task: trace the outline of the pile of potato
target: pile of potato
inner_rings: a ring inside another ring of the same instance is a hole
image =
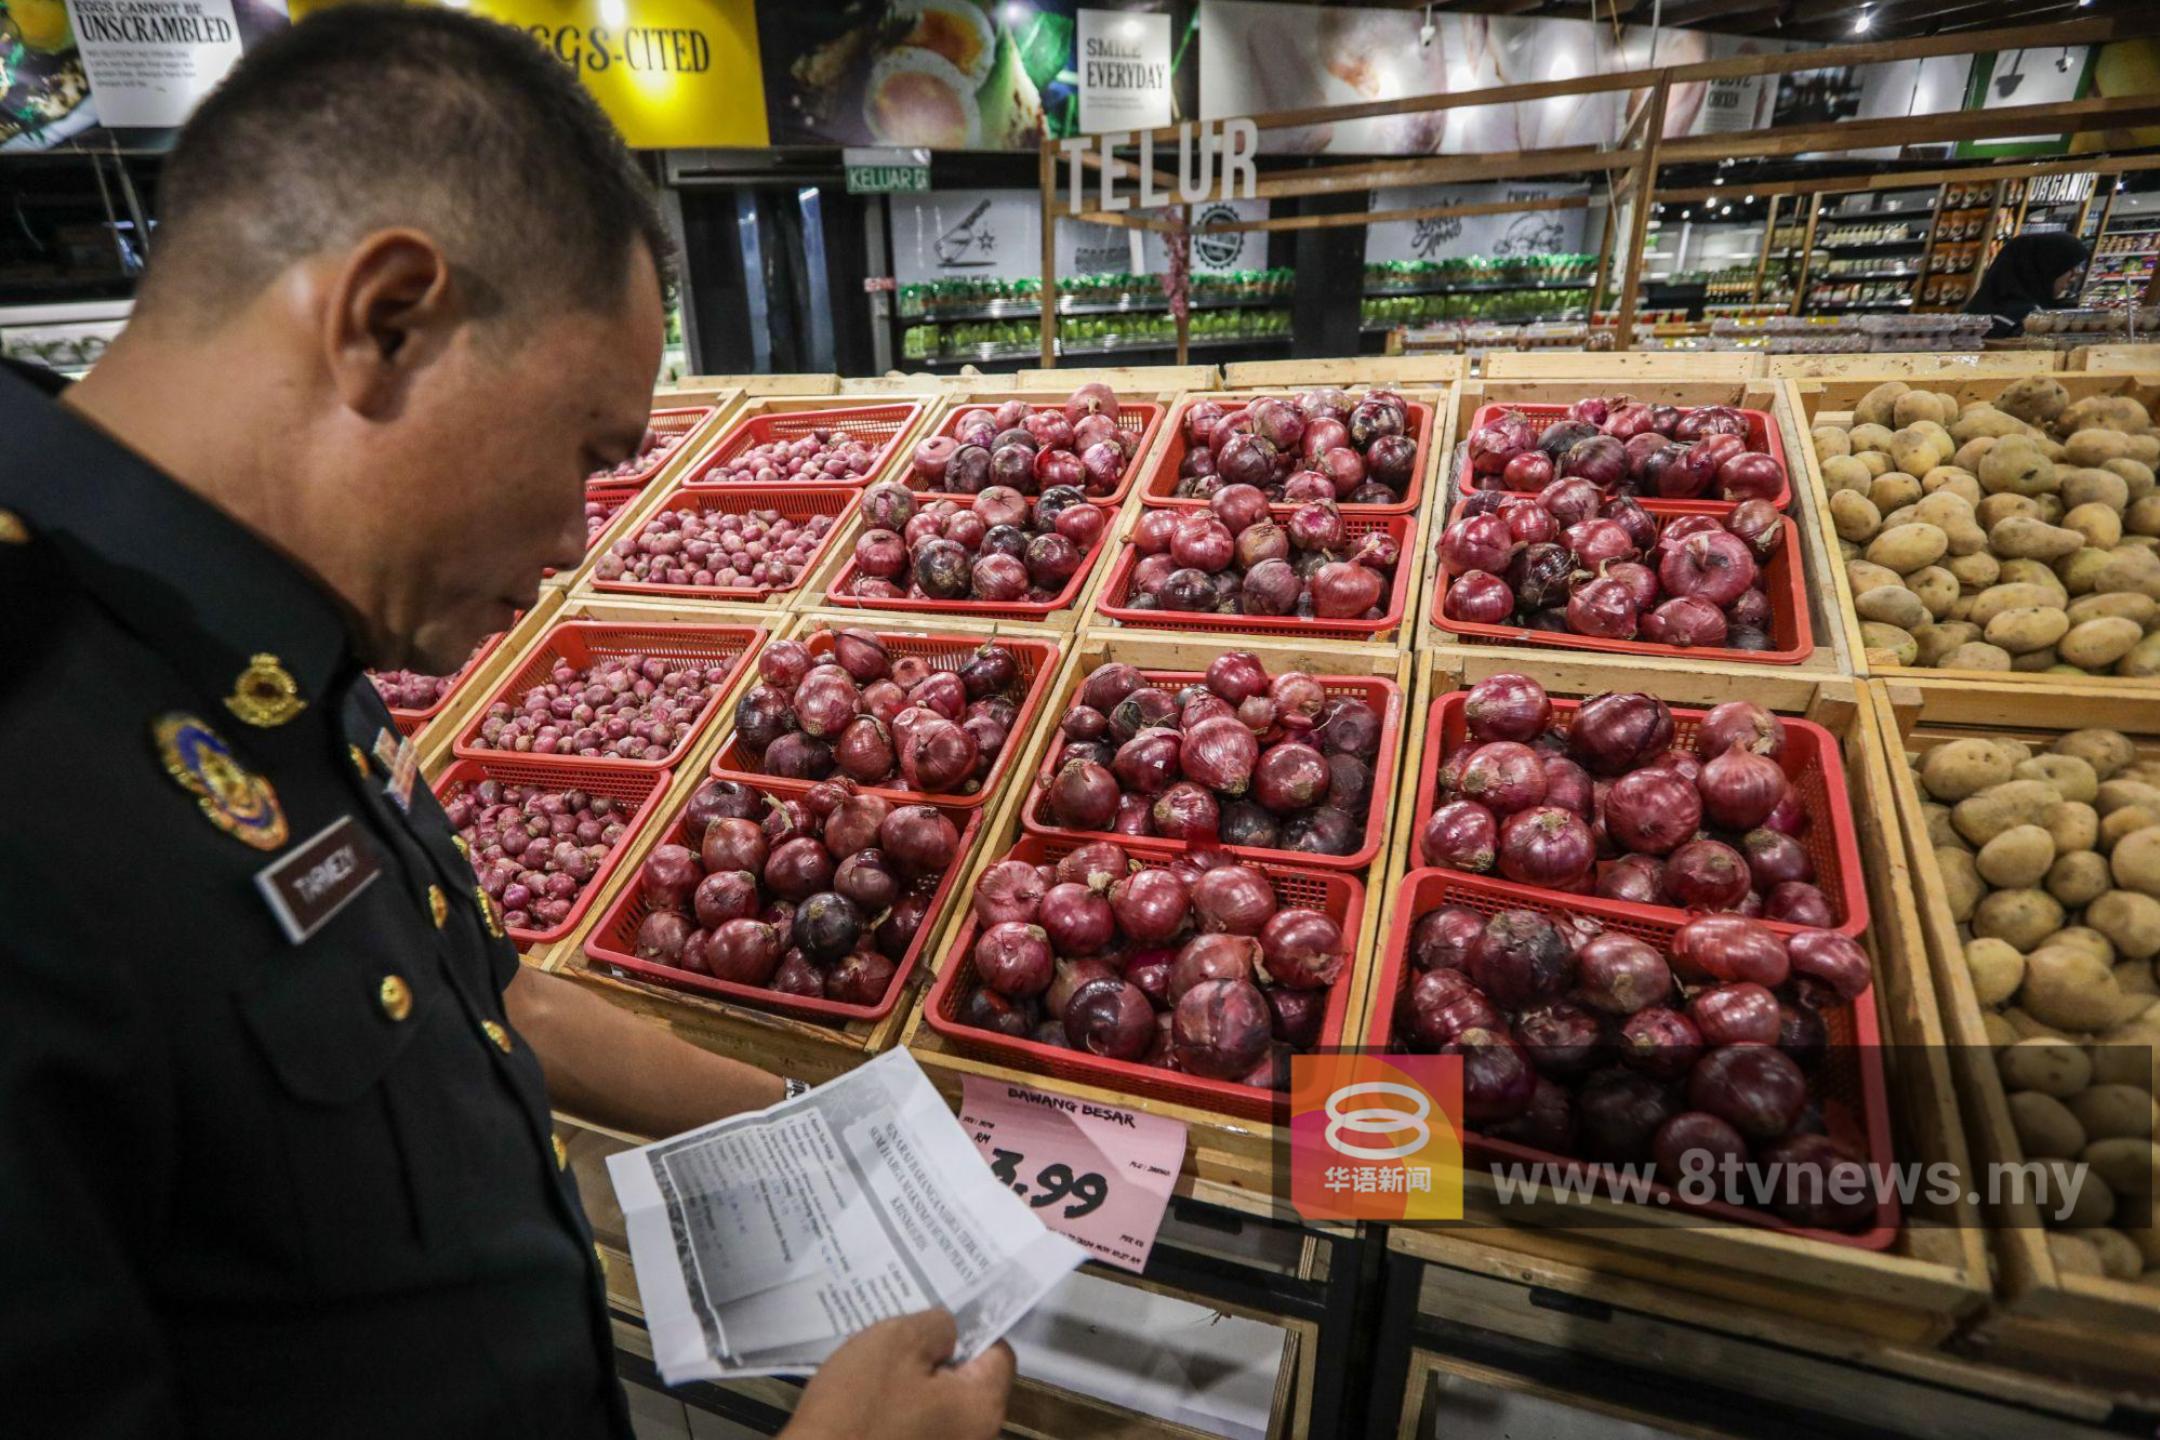
[[[1818,425],[1811,434],[1871,663],[1950,669],[2160,676],[2160,494],[2154,490],[2160,438],[2144,405],[2130,396],[2093,396],[2074,403],[2057,380],[2032,376],[2007,387],[1994,401],[1959,406],[1951,396],[1890,381],[1871,390],[1854,409],[1852,426]]]
[[[2160,760],[2141,759],[2129,739],[2115,731],[2085,730],[2064,735],[2043,751],[2010,739],[1963,739],[1932,746],[1913,760],[1929,833],[2002,1079],[2024,1157],[2049,1166],[2041,1216],[2061,1228],[2047,1238],[2058,1269],[2160,1286],[2160,1229],[2121,1224],[2122,1195],[2151,1196],[2156,1164],[2155,1056],[2160,1027]],[[2058,1222],[2054,1213],[2070,1196],[2062,1168],[2081,1160],[2089,1169],[2070,1214]]]

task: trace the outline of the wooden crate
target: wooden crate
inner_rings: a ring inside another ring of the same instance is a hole
[[[1652,1433],[1712,1436],[1860,1431],[1947,1440],[2023,1440],[2106,1435],[2113,1399],[2103,1393],[2005,1368],[1703,1299],[1668,1287],[1531,1257],[1499,1256],[1475,1246],[1442,1243],[1421,1276],[1416,1314],[1451,1340],[1467,1331],[1513,1343],[1448,1348],[1497,1358],[1488,1364],[1413,1345],[1395,1434],[1403,1440],[1461,1433],[1447,1422],[1441,1377],[1537,1396],[1567,1407],[1647,1425]],[[1519,1435],[1536,1420],[1512,1415]]]
[[[1975,1160],[1982,1164],[2022,1164],[2025,1158],[2013,1127],[1962,949],[1962,942],[1927,832],[1921,793],[1904,757],[1960,737],[2005,735],[2045,743],[2071,728],[2104,727],[2128,732],[2146,756],[2160,756],[2160,704],[2112,696],[2028,694],[2003,703],[1991,716],[1942,703],[1953,690],[1873,683],[1877,722],[1885,737],[1904,844],[1940,1008],[1953,1052],[1957,1083]],[[2064,1273],[2053,1264],[2033,1204],[2003,1199],[1986,1214],[1998,1275],[1997,1302],[1973,1336],[2004,1364],[2025,1364],[2132,1388],[2150,1404],[2160,1400],[2160,1288]]]
[[[671,818],[708,774],[713,759],[733,731],[735,702],[759,680],[753,666],[723,702],[722,713],[677,771],[674,784],[656,814],[660,822],[633,839],[634,848],[594,904],[581,931],[552,947],[546,957],[547,968],[592,988],[616,1004],[662,1024],[680,1036],[706,1048],[796,1078],[820,1083],[886,1050],[898,1041],[920,989],[927,984],[937,936],[947,917],[936,913],[925,922],[932,936],[906,990],[883,1019],[830,1025],[757,1009],[608,973],[584,955],[585,936],[635,875]],[[790,616],[767,640],[806,635],[823,623],[813,616]],[[1061,642],[1065,638],[1040,628],[1009,626],[1003,630]],[[990,827],[987,823],[959,864],[971,866]],[[947,899],[948,908],[966,905],[967,887],[959,885]],[[986,627],[938,626],[940,632],[994,634]],[[892,631],[909,627],[892,624],[875,627]]]
[[[1221,369],[1209,364],[1176,365],[1045,369],[1038,367],[1022,368],[1012,375],[993,378],[1011,381],[1020,390],[1036,393],[1050,392],[1067,393],[1083,383],[1102,382],[1121,393],[1170,392],[1221,387]]]
[[[1987,1292],[1986,1258],[1977,1216],[1969,1205],[1931,1206],[1922,1195],[1907,1209],[1905,1230],[1891,1249],[1870,1251],[1748,1227],[1676,1222],[1672,1212],[1599,1200],[1591,1204],[1614,1217],[1614,1229],[1582,1228],[1583,1204],[1554,1209],[1571,1228],[1540,1228],[1537,1208],[1498,1205],[1489,1176],[1466,1175],[1466,1216],[1494,1223],[1392,1232],[1393,1248],[1438,1261],[1449,1248],[1466,1242],[1501,1255],[1560,1262],[1603,1277],[1625,1277],[1834,1330],[1869,1334],[1923,1347],[1940,1342],[1983,1303]],[[1904,855],[1895,837],[1896,812],[1869,694],[1850,677],[1783,676],[1772,687],[1721,674],[1581,661],[1531,671],[1555,695],[1584,696],[1608,690],[1643,690],[1677,705],[1705,706],[1740,697],[1808,719],[1838,736],[1868,882],[1871,927],[1862,941],[1875,959],[1877,1004],[1899,1162],[1951,1162],[1969,1174],[1936,1003]],[[1483,651],[1423,653],[1408,744],[1412,758],[1438,742],[1427,726],[1432,699],[1512,666]],[[1390,890],[1416,865],[1415,783],[1399,789]],[[1371,993],[1367,1013],[1392,998]]]
[[[840,379],[834,374],[799,373],[795,374],[757,374],[714,376],[684,376],[664,391],[670,394],[691,390],[738,389],[748,398],[775,396],[831,396],[839,393]]]
[[[839,395],[836,380],[834,389],[807,393],[796,391],[760,393],[746,388],[745,398],[725,416],[724,423],[702,434],[696,451],[672,478],[688,477],[728,442],[745,423],[766,416],[784,416],[911,403],[919,407],[886,443],[884,461],[910,448],[921,433],[922,422],[939,397],[936,391],[897,392],[858,396]]]
[[[1880,655],[1868,655],[1861,639],[1852,593],[1830,516],[1829,500],[1809,432],[1819,423],[1848,423],[1853,408],[1875,385],[1909,378],[1901,372],[1879,369],[1832,379],[1791,379],[1775,382],[1787,387],[1787,443],[1796,492],[1804,499],[1828,559],[1826,582],[1836,595],[1835,608],[1846,620],[1854,673],[1936,687],[2008,686],[2012,692],[2160,695],[2160,680],[2123,677],[1910,668],[1889,663]],[[2054,375],[2074,401],[2094,395],[2132,395],[2160,414],[2160,376],[2096,371]],[[1975,375],[1969,378],[1944,376],[1920,388],[1941,389],[1961,404],[1992,399],[2018,380],[2015,375]]]
[[[1294,390],[1319,386],[1351,387],[1369,386],[1436,388],[1467,379],[1467,363],[1463,355],[1425,354],[1404,356],[1371,356],[1343,359],[1236,362],[1223,367],[1223,388],[1232,390],[1265,389]]]
[[[2100,371],[2153,373],[2160,372],[2160,344],[2102,344],[2076,347],[2066,355],[2062,368],[2073,371],[2092,370]]]
[[[1952,379],[1973,376],[2006,376],[2014,378],[2039,373],[2051,373],[2061,368],[2060,352],[2048,351],[1869,353],[1766,356],[1766,374],[1773,379],[1828,379],[1850,377]]]
[[[1189,1142],[1177,1192],[1245,1213],[1295,1219],[1285,1196],[1277,1196],[1273,1164],[1278,1127],[1198,1107],[1035,1074],[960,1050],[930,1028],[919,1005],[908,1023],[903,1040],[947,1098],[957,1098],[963,1078],[970,1075],[1052,1090],[1081,1099],[1128,1107],[1180,1120],[1189,1127]],[[1407,686],[1406,658],[1377,648],[1239,637],[1232,644],[1212,635],[1091,628],[1082,630],[1052,694],[1065,698],[1098,663],[1117,658],[1147,669],[1200,670],[1228,648],[1250,649],[1271,672],[1299,667],[1313,674],[1380,676]],[[980,874],[1008,852],[1022,834],[1021,813],[1029,785],[1057,738],[1058,704],[1050,704],[1019,760],[1007,793],[988,826],[963,892],[971,893]],[[1367,887],[1359,939],[1345,983],[1354,985],[1344,1022],[1346,1040],[1364,1025],[1365,1000],[1386,911],[1386,887],[1379,882],[1383,866],[1377,861],[1358,877]],[[966,920],[956,909],[935,941],[938,965]],[[1391,837],[1383,833],[1381,855],[1388,855]]]
[[[966,409],[996,406],[1005,401],[1016,399],[1039,405],[1053,403],[1056,398],[1038,389],[1026,389],[999,381],[1004,377],[972,377],[949,385],[936,403],[929,408],[915,437],[918,442],[938,434],[956,413]],[[1120,402],[1144,402],[1160,406],[1162,411],[1153,424],[1142,432],[1140,445],[1128,464],[1135,483],[1145,474],[1167,432],[1170,416],[1181,394],[1173,390],[1119,391]],[[905,483],[911,455],[903,453],[894,455],[876,479]]]
[[[1577,379],[1591,377],[1610,383],[1662,380],[1738,381],[1759,375],[1762,357],[1748,352],[1687,352],[1653,351],[1598,352],[1541,349],[1528,351],[1491,351],[1486,354],[1481,371],[1486,379]]]
[[[1439,507],[1429,511],[1423,528],[1425,572],[1413,630],[1418,648],[1513,654],[1521,666],[1568,663],[1572,657],[1603,661],[1598,652],[1528,644],[1503,646],[1467,641],[1433,624],[1433,613],[1446,576],[1431,552],[1456,501],[1462,449],[1478,411],[1492,404],[1566,405],[1593,393],[1623,391],[1647,402],[1691,406],[1729,404],[1769,413],[1784,447],[1793,499],[1785,511],[1798,529],[1815,653],[1797,666],[1679,657],[1654,660],[1658,666],[1765,676],[1787,671],[1808,677],[1859,674],[1859,633],[1843,581],[1826,509],[1808,499],[1809,474],[1801,457],[1808,440],[1783,382],[1766,380],[1642,382],[1596,369],[1569,380],[1511,381],[1471,380],[1456,388],[1453,426],[1439,470]],[[1593,365],[1615,357],[1592,356]],[[1819,493],[1819,473],[1812,482]]]

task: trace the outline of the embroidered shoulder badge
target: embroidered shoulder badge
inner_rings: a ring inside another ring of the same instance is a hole
[[[251,657],[249,665],[236,682],[234,692],[225,701],[229,710],[246,724],[260,728],[271,728],[285,724],[306,708],[306,702],[299,698],[297,683],[274,654],[258,653]]]
[[[160,715],[152,723],[152,733],[162,763],[171,779],[196,796],[202,812],[220,829],[258,850],[269,851],[283,846],[288,838],[288,826],[275,792],[267,780],[245,769],[235,758],[227,742],[196,716],[176,712]]]

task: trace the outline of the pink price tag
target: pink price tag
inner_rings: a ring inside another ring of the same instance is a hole
[[[964,1078],[960,1120],[995,1175],[1033,1208],[1048,1227],[1085,1247],[1094,1257],[1137,1273],[1144,1269],[1186,1150],[1186,1124],[1136,1111],[969,1076]]]

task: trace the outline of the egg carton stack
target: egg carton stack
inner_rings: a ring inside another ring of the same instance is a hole
[[[2110,309],[2090,308],[2033,312],[2025,322],[2026,334],[2042,343],[2064,348],[2093,343],[2098,339],[2133,341],[2149,339],[2160,330],[2160,306]]]
[[[1857,322],[1868,341],[1867,349],[1874,352],[1936,352],[1979,351],[1992,321],[1987,315],[1942,314],[1863,315]]]

